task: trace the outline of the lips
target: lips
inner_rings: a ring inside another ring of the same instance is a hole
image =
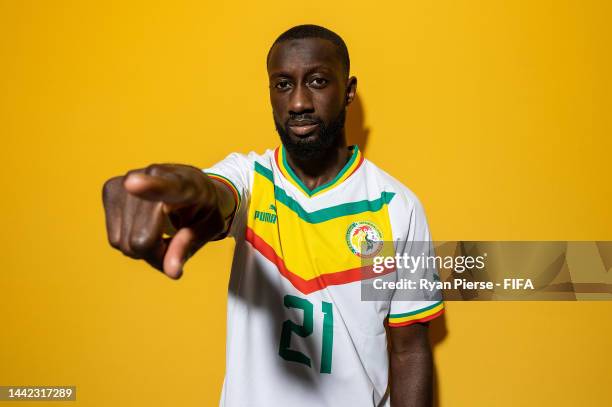
[[[309,121],[305,121],[301,122],[290,122],[288,126],[293,133],[300,136],[308,135],[318,128],[319,124],[317,122]]]

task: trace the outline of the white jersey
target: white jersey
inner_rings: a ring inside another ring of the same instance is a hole
[[[301,407],[349,405],[353,407],[388,406],[388,360],[385,322],[392,328],[430,320],[441,314],[444,306],[442,301],[398,301],[393,293],[383,300],[362,301],[362,253],[366,244],[378,241],[394,241],[399,251],[409,242],[431,240],[422,205],[410,190],[363,157],[359,149],[353,145],[351,159],[332,181],[311,191],[298,178],[287,163],[283,147],[257,154],[232,154],[204,172],[231,188],[237,202],[237,209],[228,234],[237,240],[229,286],[227,313],[226,373],[220,403],[223,407]]]

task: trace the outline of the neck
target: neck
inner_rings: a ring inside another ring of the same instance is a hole
[[[287,162],[291,168],[307,188],[311,190],[332,180],[342,169],[346,164],[352,155],[352,151],[348,149],[343,139],[338,145],[334,146],[317,158],[305,160],[290,154],[286,148],[285,151]]]

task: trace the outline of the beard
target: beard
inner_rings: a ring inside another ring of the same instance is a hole
[[[283,126],[274,118],[275,127],[281,139],[282,144],[290,154],[305,160],[310,160],[324,157],[330,150],[337,146],[342,139],[342,132],[344,128],[346,115],[346,109],[342,109],[338,116],[326,126],[320,119],[307,115],[294,115],[289,118],[294,119],[298,117],[315,121],[318,123],[317,133],[315,133],[315,137],[311,136],[296,140],[289,135],[289,131],[288,120]]]

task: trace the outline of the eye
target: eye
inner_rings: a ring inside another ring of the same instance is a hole
[[[318,78],[313,78],[311,81],[311,85],[316,88],[322,88],[326,86],[328,82],[328,80],[324,78],[320,77],[316,77]]]
[[[284,90],[288,89],[291,85],[289,81],[285,80],[281,80],[274,85],[274,87],[280,90]]]

